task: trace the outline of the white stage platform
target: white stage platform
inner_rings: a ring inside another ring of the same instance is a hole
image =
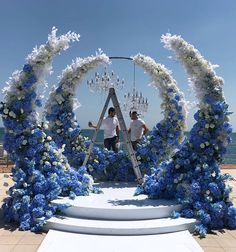
[[[174,219],[170,218],[171,212],[180,210],[181,206],[174,201],[162,200],[149,200],[146,195],[133,196],[136,188],[136,184],[124,183],[101,183],[100,186],[104,193],[78,197],[74,201],[67,198],[61,198],[53,201],[53,204],[68,203],[72,206],[63,210],[61,214],[54,217],[48,220],[44,228],[46,230],[50,230],[39,250],[41,252],[50,251],[77,251],[79,250],[89,252],[133,251],[137,252],[146,250],[150,251],[202,251],[188,231],[192,232],[197,221],[194,219],[180,218]]]
[[[133,196],[136,188],[136,184],[124,183],[101,183],[100,186],[103,190],[103,194],[90,194],[90,196],[79,196],[72,200],[67,197],[59,199],[53,201],[53,203],[58,204],[60,203],[65,204],[67,203],[71,205],[71,207],[64,209],[63,212],[65,215],[78,218],[82,218],[114,220],[135,220],[160,218],[169,217],[174,210],[178,212],[181,208],[181,205],[174,201],[158,199],[159,200],[154,200],[148,199],[147,195],[143,195]]]

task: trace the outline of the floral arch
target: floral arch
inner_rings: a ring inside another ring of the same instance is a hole
[[[178,88],[176,82],[172,77],[169,71],[162,65],[157,63],[149,57],[139,54],[131,58],[134,62],[143,68],[151,77],[154,88],[158,89],[162,101],[162,111],[164,118],[161,122],[156,125],[151,133],[138,149],[137,155],[140,161],[140,168],[143,173],[150,173],[150,168],[164,160],[169,159],[180,146],[184,138],[184,132],[186,124],[186,107],[183,93]],[[48,126],[49,133],[59,148],[63,147],[63,153],[68,159],[71,166],[76,167],[80,167],[84,160],[89,141],[81,135],[81,131],[73,110],[77,102],[75,98],[75,90],[79,85],[86,74],[91,70],[101,64],[109,64],[109,58],[100,50],[96,56],[84,58],[78,58],[62,72],[61,80],[56,88],[51,91],[49,99],[46,103],[45,116]],[[134,180],[134,176],[131,163],[126,152],[121,151],[118,153],[111,152],[94,147],[88,166],[90,173],[96,178],[108,180]]]
[[[21,229],[35,231],[40,229],[47,219],[54,215],[57,210],[66,206],[62,205],[56,206],[51,204],[52,200],[58,197],[68,195],[73,199],[77,195],[87,195],[91,192],[99,192],[93,185],[93,178],[109,180],[133,180],[134,178],[130,163],[125,152],[114,153],[94,147],[92,156],[87,167],[91,175],[86,172],[86,168],[81,166],[89,140],[83,137],[73,111],[75,100],[75,90],[83,77],[89,70],[101,64],[109,64],[109,59],[101,50],[95,55],[84,59],[78,58],[63,71],[59,84],[52,91],[45,107],[45,118],[49,123],[40,121],[37,114],[37,106],[42,106],[42,102],[37,93],[37,87],[44,82],[46,75],[50,70],[53,57],[69,47],[69,41],[79,41],[79,35],[70,32],[57,38],[54,27],[46,44],[34,49],[28,57],[22,71],[14,72],[5,91],[5,101],[1,103],[0,111],[2,115],[5,131],[4,147],[8,152],[15,165],[12,171],[15,184],[10,190],[9,195],[3,207],[6,219],[18,222]],[[149,57],[139,54],[133,57],[134,62],[143,68],[151,77],[153,86],[158,89],[162,102],[162,111],[165,118],[155,126],[149,137],[143,141],[137,152],[140,162],[140,168],[146,175],[142,190],[136,191],[148,194],[151,198],[175,198],[185,206],[183,211],[172,216],[197,217],[202,222],[197,227],[197,231],[204,236],[208,229],[227,227],[236,228],[236,210],[233,206],[229,196],[231,189],[224,182],[231,177],[220,173],[219,166],[227,146],[231,139],[229,135],[232,131],[228,116],[228,106],[224,98],[222,88],[223,80],[216,75],[212,65],[204,59],[196,49],[180,37],[167,34],[161,38],[167,48],[175,51],[178,59],[182,62],[189,75],[199,102],[199,109],[195,115],[196,123],[191,131],[190,139],[184,141],[186,110],[184,97],[167,69]],[[119,170],[118,175],[114,170]]]

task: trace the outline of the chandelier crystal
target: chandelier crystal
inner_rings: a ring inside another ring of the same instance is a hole
[[[106,92],[110,89],[108,88],[122,89],[124,86],[124,79],[121,80],[118,75],[115,75],[113,71],[110,73],[108,72],[106,67],[105,66],[104,72],[101,76],[98,72],[95,72],[95,77],[90,80],[87,80],[87,85],[90,91],[94,92],[95,91],[104,92],[104,91]]]
[[[142,92],[138,92],[136,89],[135,76],[135,62],[134,64],[134,69],[133,84],[133,88],[131,91],[124,95],[124,98],[125,100],[123,105],[124,111],[129,112],[135,111],[139,114],[143,115],[148,109],[148,99],[143,97]]]

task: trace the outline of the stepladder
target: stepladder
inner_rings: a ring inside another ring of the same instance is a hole
[[[84,160],[83,165],[84,166],[86,166],[94,146],[99,129],[100,130],[105,113],[108,107],[110,101],[112,101],[113,105],[115,109],[118,121],[119,121],[120,129],[122,131],[124,140],[124,144],[126,144],[128,154],[131,161],[134,173],[136,177],[137,182],[141,184],[143,183],[143,179],[136,156],[135,152],[132,146],[132,145],[125,122],[120,106],[116,93],[114,88],[109,88],[109,92],[102,111],[93,136],[89,147]]]

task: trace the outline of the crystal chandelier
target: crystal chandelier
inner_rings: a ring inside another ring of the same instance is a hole
[[[148,99],[143,97],[142,92],[139,93],[136,89],[135,82],[135,62],[134,65],[134,70],[133,83],[133,87],[132,91],[124,95],[124,99],[125,99],[123,107],[126,112],[135,111],[139,114],[143,115],[143,113],[147,112],[148,108]]]
[[[105,66],[104,72],[101,76],[98,72],[95,72],[95,78],[90,80],[87,80],[87,85],[90,91],[98,91],[102,92],[105,91],[105,92],[109,90],[109,88],[122,89],[124,85],[124,79],[120,80],[119,76],[115,76],[114,72],[112,71],[110,75]]]

